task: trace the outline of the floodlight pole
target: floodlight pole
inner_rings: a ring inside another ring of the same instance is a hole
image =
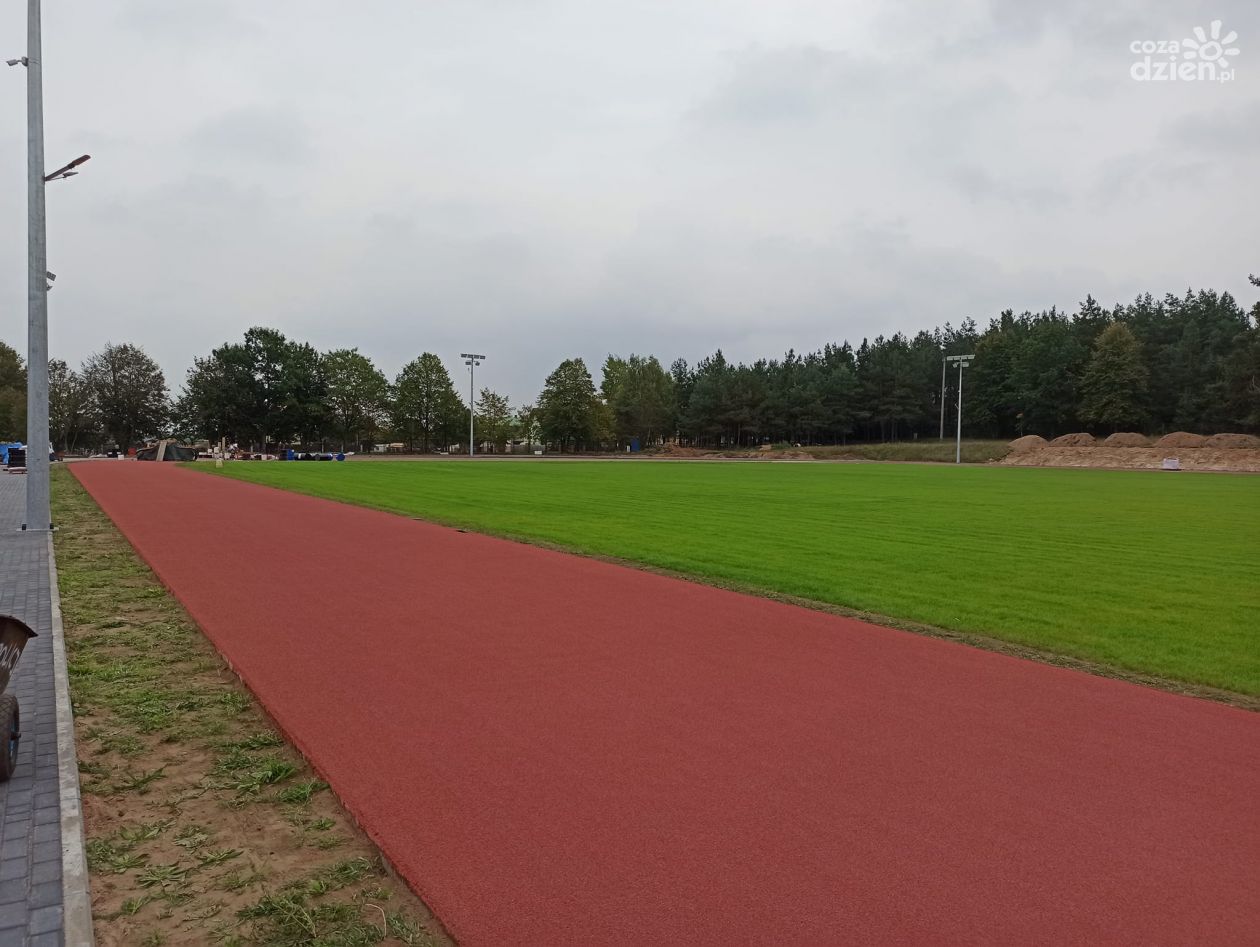
[[[475,400],[475,369],[479,363],[485,359],[485,355],[461,353],[470,372],[470,397],[469,406],[470,416],[469,439],[469,454],[470,458],[474,456],[474,422]]]
[[[960,360],[958,364],[959,371],[958,388],[957,435],[956,440],[956,464],[961,464],[961,433],[962,411],[963,379],[963,371],[966,363]]]
[[[945,362],[957,362],[959,372],[958,387],[957,422],[956,449],[956,464],[961,464],[961,439],[963,392],[963,371],[976,356],[972,355],[964,355],[946,356]],[[943,408],[944,400],[942,397],[942,434],[943,432]]]
[[[942,378],[940,408],[940,430],[939,439],[943,441],[944,437],[945,415],[946,383],[946,360],[943,356],[942,365]]]
[[[48,341],[46,220],[40,0],[28,0],[27,86],[28,148],[28,311],[26,497],[26,518],[23,528],[30,530],[52,529],[50,499]]]

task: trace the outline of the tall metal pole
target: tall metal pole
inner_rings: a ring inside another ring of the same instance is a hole
[[[469,457],[474,456],[474,423],[475,401],[475,367],[486,357],[480,354],[470,353],[461,353],[461,357],[466,359],[465,364],[469,367],[470,375],[470,391],[469,410],[470,414],[469,425]]]
[[[946,361],[943,357],[942,366],[941,403],[940,414],[940,433],[939,437],[942,442],[944,437],[945,415],[946,381]]]
[[[26,530],[52,529],[49,494],[49,422],[47,280],[45,181],[40,0],[28,0],[27,82],[28,86],[28,255],[29,261],[28,284],[27,429]]]
[[[959,361],[958,398],[957,434],[956,445],[956,464],[961,464],[961,433],[963,386],[963,372],[965,365],[964,361]]]

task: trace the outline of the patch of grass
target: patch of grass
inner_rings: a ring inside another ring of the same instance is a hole
[[[289,778],[298,771],[297,765],[290,761],[273,758],[262,760],[259,768],[248,773],[237,781],[234,787],[238,797],[257,794],[263,788],[283,781]]]
[[[155,896],[146,895],[146,896],[130,899],[124,902],[118,912],[119,916],[132,917],[139,913],[146,905],[156,900]]]
[[[165,774],[165,767],[159,767],[153,770],[145,772],[126,771],[114,785],[112,790],[116,793],[125,793],[134,792],[145,795],[150,789],[150,785],[155,781],[163,778]]]
[[[265,875],[252,870],[251,872],[233,872],[223,875],[217,882],[215,886],[220,890],[231,892],[236,892],[259,883],[265,880]]]
[[[189,871],[188,868],[175,865],[151,865],[137,877],[137,883],[143,888],[160,887],[164,888],[171,885],[182,884]]]
[[[304,947],[317,944],[332,944],[329,931],[336,930],[335,943],[344,947],[378,944],[382,937],[380,929],[364,920],[358,906],[346,903],[311,904],[307,896],[299,892],[287,892],[263,898],[256,906],[242,910],[238,915],[243,921],[253,921],[254,938],[259,942],[282,947]]]
[[[297,805],[303,805],[309,802],[314,794],[327,788],[327,784],[319,780],[306,780],[286,788],[278,793],[276,798],[280,802]]]
[[[242,739],[224,744],[224,749],[243,751],[249,751],[284,746],[284,741],[279,735],[273,732],[262,731],[248,736]]]
[[[209,842],[212,837],[204,826],[193,824],[183,827],[175,837],[175,844],[191,852],[196,852]]]
[[[243,853],[240,849],[222,849],[224,850],[209,851],[202,853],[197,856],[201,867],[206,868],[217,866],[238,857]]]
[[[882,616],[980,635],[1133,671],[1260,696],[1260,546],[1260,490],[1254,477],[1115,471],[909,465],[608,462],[548,462],[456,463],[403,461],[337,464],[229,464],[207,472],[591,554],[618,557],[749,590],[783,594]]]
[[[941,441],[933,439],[924,440],[801,448],[804,452],[818,459],[856,459],[880,461],[931,463],[955,463],[956,447],[954,440]],[[963,463],[980,464],[1001,460],[1009,451],[1008,441],[964,440],[961,446]]]
[[[133,845],[154,839],[160,835],[172,824],[172,820],[167,819],[151,823],[146,823],[120,829],[119,836],[123,841]]]
[[[384,874],[380,863],[362,856],[344,860],[320,870],[308,877],[262,897],[259,901],[238,911],[238,919],[250,925],[251,936],[260,942],[280,947],[304,945],[365,945],[378,943],[387,937],[394,937],[406,944],[432,944],[431,935],[423,926],[401,912],[388,913],[371,902],[389,899],[391,893],[378,885]],[[379,883],[362,887],[351,901],[327,900],[329,894],[374,880]]]
[[[112,838],[95,838],[88,840],[85,848],[90,869],[95,872],[114,874],[121,874],[141,868],[147,863],[149,856],[145,854],[132,852],[134,843],[116,841]]]
[[[388,912],[387,917],[387,926],[388,936],[396,939],[407,945],[419,945],[427,942],[427,933],[414,920],[399,912]]]

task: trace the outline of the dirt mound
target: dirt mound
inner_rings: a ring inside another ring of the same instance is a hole
[[[1207,438],[1202,435],[1194,434],[1187,432],[1174,432],[1163,436],[1154,444],[1158,448],[1200,448],[1206,446]]]
[[[1010,453],[1000,462],[1006,465],[1021,466],[1146,469],[1159,470],[1170,451],[1156,447],[1134,448],[1119,448],[1100,446],[1081,448],[1050,448],[1021,454]],[[1223,449],[1201,448],[1176,453],[1182,470],[1204,470],[1260,473],[1260,449]]]
[[[1027,435],[1014,440],[1009,444],[1010,452],[1014,454],[1019,454],[1031,452],[1045,448],[1048,444],[1046,439],[1037,435]]]
[[[709,456],[711,452],[695,448],[682,446],[674,443],[664,445],[653,453],[657,456],[666,457],[692,458]]]
[[[1057,447],[1094,447],[1096,442],[1094,437],[1087,433],[1072,433],[1060,436],[1050,442],[1050,446]]]
[[[1260,437],[1243,434],[1217,434],[1207,438],[1204,446],[1219,449],[1255,449],[1260,448]]]
[[[1119,448],[1150,447],[1150,439],[1140,433],[1122,432],[1110,434],[1103,442],[1105,446]]]

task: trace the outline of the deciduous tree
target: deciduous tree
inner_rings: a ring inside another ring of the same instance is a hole
[[[477,441],[489,444],[493,451],[502,452],[512,434],[513,418],[509,400],[506,396],[500,395],[488,388],[482,388],[476,403]]]
[[[1145,415],[1144,400],[1146,394],[1148,374],[1142,360],[1138,341],[1124,323],[1115,323],[1103,331],[1095,343],[1094,350],[1082,381],[1083,398],[1081,416],[1087,422],[1113,431],[1140,426]]]
[[[418,445],[426,453],[436,446],[445,449],[459,439],[461,430],[466,434],[466,408],[455,391],[450,377],[440,358],[432,353],[426,352],[403,367],[396,379],[390,413],[394,428],[412,450]]]
[[[646,446],[673,430],[675,413],[674,382],[654,355],[646,357],[632,354],[625,360],[610,355],[604,366],[604,378],[601,388],[606,405],[611,409],[615,434],[624,441],[636,437]]]
[[[569,448],[579,448],[592,445],[597,434],[596,401],[595,387],[589,372],[582,358],[572,358],[564,361],[549,375],[538,400],[539,424],[542,435],[546,440],[556,443],[562,452]]]
[[[90,413],[90,398],[84,379],[60,360],[49,360],[49,404],[50,436],[53,446],[67,452],[76,448],[80,439],[94,429]]]
[[[327,390],[327,411],[329,433],[340,441],[343,451],[350,445],[359,450],[373,437],[385,415],[387,405],[388,383],[385,377],[368,358],[355,349],[340,349],[326,353],[322,358],[322,367]]]
[[[103,350],[89,357],[83,364],[82,376],[91,415],[120,449],[127,449],[145,438],[157,436],[163,432],[170,418],[170,403],[162,370],[139,346],[125,344],[107,344]]]
[[[25,441],[26,421],[26,374],[23,360],[17,351],[5,343],[0,341],[0,440],[9,441]]]

